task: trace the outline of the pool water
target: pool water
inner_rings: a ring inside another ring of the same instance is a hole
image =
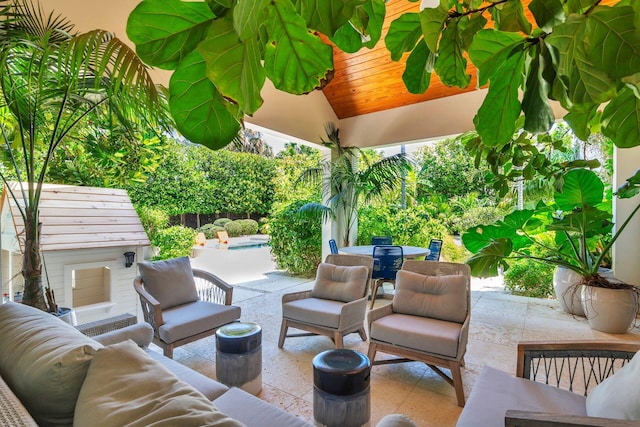
[[[230,250],[237,250],[254,249],[264,247],[270,247],[270,243],[252,243],[250,244],[239,244],[231,246],[230,246],[226,249]]]

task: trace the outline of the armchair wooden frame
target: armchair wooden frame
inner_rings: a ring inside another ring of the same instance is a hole
[[[467,275],[467,313],[461,328],[458,344],[459,351],[455,358],[445,357],[387,343],[370,339],[368,351],[368,357],[373,365],[381,365],[419,361],[426,364],[447,382],[454,387],[458,404],[461,408],[465,403],[465,399],[460,366],[464,366],[464,358],[468,337],[471,307],[470,302],[470,269],[468,265],[464,264],[431,261],[405,260],[402,269],[426,275],[439,275],[462,274]],[[370,311],[367,318],[369,329],[374,321],[386,316],[393,314],[392,304],[388,304]],[[375,356],[378,351],[399,356],[391,359],[375,360]],[[444,367],[450,369],[451,377],[442,371],[439,367]]]
[[[160,304],[144,287],[142,276],[137,276],[134,281],[134,287],[140,298],[144,320],[152,326],[154,332],[153,341],[155,344],[163,348],[163,352],[166,357],[172,358],[174,348],[193,342],[211,335],[215,334],[217,327],[195,335],[184,338],[171,343],[166,343],[160,339],[159,329],[164,323],[162,311]],[[203,301],[224,305],[231,305],[233,293],[233,287],[228,284],[217,276],[208,272],[197,269],[193,269],[193,274],[199,299]]]
[[[373,258],[368,256],[329,254],[326,259],[326,263],[342,266],[366,266],[370,272],[368,282],[364,289],[362,297],[356,300],[346,303],[342,307],[339,324],[335,329],[293,319],[283,318],[278,344],[279,349],[283,347],[286,338],[322,335],[329,337],[334,343],[336,348],[343,348],[343,337],[356,331],[364,342],[368,339],[364,325],[369,286],[373,270]],[[281,304],[312,297],[312,290],[307,290],[283,295]],[[300,333],[288,333],[288,327],[309,331]]]
[[[516,376],[523,378],[541,382],[582,394],[586,396],[590,390],[628,362],[640,348],[640,342],[610,341],[545,341],[543,342],[522,342],[518,344]],[[508,410],[505,419],[505,427],[552,427],[589,426],[637,426],[639,422],[570,415],[554,414],[516,410]]]

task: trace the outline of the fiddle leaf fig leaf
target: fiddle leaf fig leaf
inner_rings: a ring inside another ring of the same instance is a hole
[[[572,211],[577,208],[582,208],[587,205],[594,206],[602,202],[604,194],[604,185],[600,179],[594,172],[584,169],[577,169],[567,172],[564,176],[564,183],[562,187],[562,191],[554,193],[554,200],[559,209],[566,211]]]
[[[362,40],[362,35],[348,22],[336,31],[336,32],[330,39],[341,51],[348,53],[354,53],[361,49],[363,45]]]
[[[586,141],[591,134],[591,121],[597,112],[596,105],[591,108],[583,111],[573,111],[564,116],[564,120],[570,125],[575,135],[581,140]]]
[[[486,97],[475,118],[474,123],[485,144],[491,146],[503,144],[511,138],[516,129],[516,123],[521,111],[521,106],[518,96],[518,91],[523,79],[521,72],[526,55],[520,46],[516,46],[512,55],[508,57],[505,63],[493,77]]]
[[[405,13],[391,23],[387,36],[385,38],[385,43],[387,48],[391,54],[392,61],[399,61],[404,53],[413,50],[416,44],[422,35],[422,30],[420,24],[420,18],[418,13]]]
[[[562,23],[566,18],[566,17],[561,0],[532,0],[529,5],[529,9],[532,13],[537,24],[540,28],[546,32],[551,32],[554,27]]]
[[[330,37],[341,27],[353,16],[355,7],[363,4],[368,0],[293,0],[294,6],[299,15],[303,17],[309,28],[312,28]]]
[[[223,98],[214,85],[206,76],[206,63],[198,52],[194,51],[184,59],[180,65],[172,75],[169,88],[170,95],[169,102],[170,110],[176,124],[177,129],[190,141],[204,145],[212,149],[218,149],[227,145],[238,133],[240,129],[240,122],[232,112],[228,102]]]
[[[322,42],[320,38],[307,30],[304,20],[297,15],[290,0],[271,0],[268,28],[270,29],[269,40],[265,49],[264,65],[267,75],[278,89],[294,94],[304,94],[323,87],[328,81],[329,75],[333,70],[333,54],[332,47]]]
[[[462,44],[464,50],[468,50],[472,43],[477,33],[483,29],[487,23],[487,19],[480,13],[472,14],[464,29],[461,34]]]
[[[419,94],[423,93],[428,89],[430,82],[431,74],[433,70],[435,59],[435,55],[430,51],[425,42],[421,40],[409,56],[406,62],[406,67],[402,77],[406,87],[410,93]]]
[[[445,85],[463,88],[467,87],[470,83],[471,77],[467,72],[467,61],[463,55],[462,42],[458,29],[458,21],[455,20],[450,22],[443,32],[438,56],[435,62],[435,69],[441,80]]]
[[[425,42],[431,52],[436,53],[438,50],[438,43],[446,21],[448,16],[449,10],[442,6],[442,4],[435,8],[425,8],[419,14],[421,26]]]
[[[590,14],[586,20],[584,44],[585,50],[591,63],[600,70],[604,70],[610,77],[619,78],[640,72],[640,33],[634,24],[635,10],[629,6],[619,6],[617,7],[600,7]]]
[[[385,0],[370,0],[358,8],[367,13],[368,20],[367,24],[364,28],[364,36],[369,38],[369,40],[363,42],[363,45],[368,48],[373,48],[378,42],[382,34],[382,29],[386,11]]]
[[[630,88],[625,87],[620,93],[609,102],[603,111],[602,122],[603,127],[602,131],[604,135],[611,139],[617,147],[622,148],[634,147],[640,145],[640,100]]]
[[[523,6],[521,1],[510,1],[501,5],[501,7],[496,7],[491,9],[491,13],[498,30],[510,32],[521,32],[527,35],[531,33],[531,23],[529,22],[524,14]]]
[[[260,26],[264,23],[266,16],[266,9],[269,3],[269,0],[238,0],[236,7],[233,10],[233,21],[235,29],[241,40],[246,40],[257,37]]]
[[[524,40],[522,36],[518,34],[509,32],[490,30],[481,30],[476,35],[469,49],[469,55],[474,65],[478,68],[479,72],[478,82],[481,86],[487,83],[503,65],[514,49],[518,44],[522,44]]]
[[[589,59],[589,55],[583,41],[586,36],[586,17],[571,15],[565,23],[556,27],[551,35],[545,41],[556,48],[559,54],[558,72],[566,86],[567,93],[571,103],[581,105],[599,104],[608,100],[615,94],[616,84],[606,73],[594,65]]]
[[[522,110],[525,115],[525,120],[524,129],[532,133],[537,133],[549,131],[555,120],[555,116],[548,101],[547,95],[549,91],[549,85],[543,76],[544,64],[545,59],[543,55],[536,55],[531,62],[523,96],[522,105]]]
[[[205,2],[185,2],[178,0],[144,0],[129,15],[126,32],[128,37],[136,46],[136,51],[140,58],[149,65],[163,69],[175,69],[187,55],[191,53],[205,36],[211,22],[215,17]]]
[[[231,19],[224,18],[216,20],[211,24],[211,30],[208,36],[198,45],[198,50],[206,62],[207,66],[206,70],[207,76],[225,98],[233,100],[244,113],[251,115],[260,107],[263,101],[260,95],[261,90],[265,80],[265,73],[261,63],[261,59],[257,39],[253,38],[248,39],[243,42],[239,40]]]
[[[338,29],[334,35],[329,39],[342,50],[348,53],[352,53],[357,51],[364,46],[372,49],[377,43],[381,37],[382,29],[386,8],[384,0],[370,0],[361,6],[356,7],[355,12],[351,20]]]

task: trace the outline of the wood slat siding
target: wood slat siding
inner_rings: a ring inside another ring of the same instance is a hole
[[[40,218],[42,225],[41,245],[43,251],[125,246],[148,246],[150,243],[142,225],[125,190],[47,184],[43,189],[40,206]],[[9,202],[18,236],[23,236],[24,226],[18,206],[9,196]],[[18,185],[13,183],[14,189]],[[4,197],[8,196],[5,190]]]
[[[341,51],[334,46],[334,78],[322,91],[339,119],[357,116],[455,95],[476,90],[477,86],[476,70],[468,59],[467,73],[473,76],[468,87],[464,89],[444,85],[435,73],[432,74],[429,89],[423,94],[410,94],[405,88],[402,78],[408,53],[398,62],[392,62],[389,51],[385,48],[384,40],[392,21],[398,18],[401,14],[409,12],[419,12],[420,1],[412,2],[405,0],[393,0],[386,3],[386,13],[381,40],[371,49],[364,48],[357,52],[350,54]],[[620,0],[602,0],[601,5],[615,5]],[[526,6],[525,13],[530,22],[535,22]],[[325,35],[320,36],[327,43],[332,44]],[[485,11],[485,16],[491,21],[489,13]],[[523,4],[528,5],[529,1],[525,0]]]

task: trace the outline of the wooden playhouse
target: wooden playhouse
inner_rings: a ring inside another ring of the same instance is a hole
[[[44,285],[48,283],[54,292],[59,306],[75,308],[78,323],[89,322],[124,313],[137,313],[138,301],[132,284],[137,272],[137,262],[143,255],[143,247],[151,244],[125,190],[50,184],[46,184],[42,192],[40,205],[42,271]],[[23,241],[23,220],[13,199],[5,187],[1,197],[0,224],[0,267],[2,275],[2,293],[9,298],[19,297],[23,284],[21,272]],[[132,265],[127,267],[125,253],[133,252],[135,257]]]

